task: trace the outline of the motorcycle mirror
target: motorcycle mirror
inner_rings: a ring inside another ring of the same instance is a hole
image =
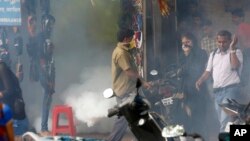
[[[233,116],[237,116],[239,114],[238,111],[239,108],[237,106],[227,103],[223,103],[225,104],[219,104],[219,105],[223,110],[223,111],[229,115]]]
[[[174,137],[181,136],[183,135],[185,131],[183,126],[181,125],[174,125],[176,126],[172,125],[170,125],[165,127],[164,127],[162,131],[162,137],[166,138],[170,138]]]
[[[157,75],[158,75],[158,71],[156,70],[152,70],[151,69],[150,74],[154,76]]]
[[[110,88],[106,89],[105,89],[103,93],[104,98],[110,98],[114,96],[114,93],[112,89]]]

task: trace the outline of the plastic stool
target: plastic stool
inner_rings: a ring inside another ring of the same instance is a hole
[[[57,105],[53,107],[52,116],[52,135],[55,136],[59,133],[70,134],[68,135],[75,136],[76,134],[75,127],[73,119],[73,116],[72,107],[65,105]],[[68,125],[59,125],[59,118],[60,114],[65,114],[68,121]]]

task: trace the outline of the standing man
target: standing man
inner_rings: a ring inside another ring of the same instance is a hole
[[[244,21],[245,17],[244,11],[241,9],[236,9],[231,12],[232,16],[232,22],[237,26],[235,34],[236,34],[239,40],[239,44],[242,50],[244,62],[243,63],[242,75],[241,80],[241,81],[242,86],[241,91],[243,95],[244,93],[245,99],[244,103],[248,103],[250,99],[249,93],[250,89],[250,50],[250,24]]]
[[[214,37],[213,30],[212,22],[209,20],[205,20],[203,23],[202,28],[204,37],[203,35],[203,38],[201,40],[201,48],[206,51],[208,55],[214,50],[216,49],[216,41]]]
[[[213,90],[215,102],[215,108],[217,112],[220,123],[220,132],[224,132],[226,127],[227,123],[233,121],[235,117],[232,117],[226,114],[218,104],[227,103],[227,99],[232,99],[239,100],[240,98],[239,91],[240,75],[242,67],[243,59],[242,52],[238,49],[236,48],[237,38],[234,36],[232,40],[232,36],[230,32],[225,30],[224,30],[217,32],[217,45],[218,49],[214,52],[211,53],[208,62],[207,67],[205,71],[196,83],[196,88],[199,90],[204,81],[208,79],[210,75],[211,74],[212,74],[213,82]]]
[[[50,32],[46,32],[44,29],[40,34],[39,43],[39,75],[40,77],[39,78],[41,85],[43,89],[44,96],[43,99],[42,110],[41,129],[40,135],[43,136],[48,136],[50,135],[50,131],[48,129],[48,123],[49,115],[51,107],[53,95],[55,92],[55,65],[53,53],[54,51],[54,45],[50,39]]]
[[[134,31],[129,29],[120,29],[120,31],[118,31],[117,36],[118,43],[112,54],[112,77],[113,89],[116,95],[116,99],[118,104],[125,100],[132,93],[136,94],[136,83],[137,79],[140,79],[144,87],[149,88],[150,84],[142,80],[139,75],[134,61],[132,56],[130,52],[130,43],[133,39]],[[116,119],[113,129],[107,140],[110,141],[121,141],[123,137],[126,132],[128,125],[127,121],[126,120],[123,116]]]
[[[235,33],[239,39],[239,43],[241,48],[243,51],[248,48],[249,50],[250,46],[250,39],[249,41],[250,35],[250,24],[245,22],[245,15],[243,10],[241,9],[236,9],[231,12],[232,18],[232,20],[233,24],[237,26],[236,29]]]

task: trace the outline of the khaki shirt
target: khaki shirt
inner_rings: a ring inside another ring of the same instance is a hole
[[[133,58],[129,51],[129,50],[125,45],[124,47],[124,43],[118,43],[116,48],[114,50],[112,56],[112,77],[113,89],[117,97],[118,96],[123,96],[124,94],[132,92],[136,90],[136,78],[131,78],[125,74],[125,70],[131,69],[136,71],[136,66],[134,62]]]

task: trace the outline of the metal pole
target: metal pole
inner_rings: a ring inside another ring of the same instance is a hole
[[[177,0],[175,0],[175,31],[179,30],[178,29],[178,17],[177,19],[178,12],[177,10],[178,6],[177,8],[178,4],[177,6]],[[177,63],[179,66],[179,54],[178,43],[177,42],[179,41],[176,41],[176,48],[177,56],[176,57]]]
[[[152,36],[153,44],[153,63],[155,64],[160,62],[158,62],[159,60],[157,59],[161,59],[162,55],[161,57],[161,50],[162,34],[162,18],[160,10],[159,10],[157,1],[152,1],[152,23],[153,29],[152,27],[153,37]],[[160,72],[160,68],[156,68],[154,69],[159,69]],[[159,66],[155,66],[153,67],[157,67]]]
[[[147,15],[147,10],[146,12],[147,8],[146,9],[147,5],[147,0],[140,0],[142,1],[143,17],[143,31],[142,29],[143,37],[143,42],[142,40],[143,46],[143,76],[146,81],[147,79],[147,56],[146,58],[147,54],[147,46],[146,42],[147,36],[146,37],[147,33],[146,35],[147,19],[146,21],[147,17],[146,19]]]

